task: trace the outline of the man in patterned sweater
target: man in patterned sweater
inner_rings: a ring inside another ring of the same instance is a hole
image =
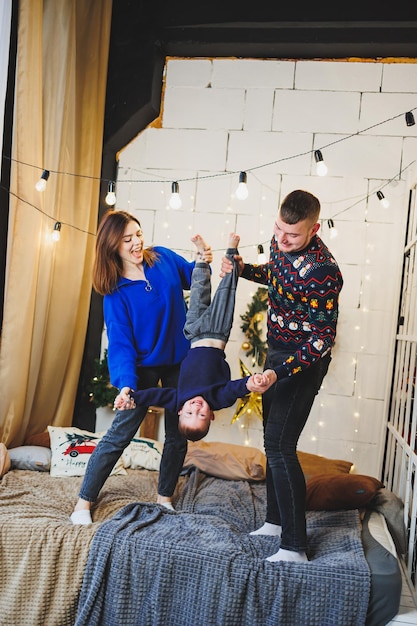
[[[271,241],[269,262],[261,265],[245,264],[240,256],[235,257],[242,277],[268,286],[267,356],[265,366],[275,371],[278,381],[263,396],[264,443],[267,460],[267,511],[264,525],[250,534],[271,535],[281,539],[278,551],[266,560],[271,561],[285,560],[302,562],[307,560],[306,523],[305,514],[306,488],[304,476],[296,454],[297,443],[331,360],[331,350],[335,342],[339,294],[343,284],[341,272],[331,253],[317,234],[319,227],[320,202],[315,196],[305,190],[294,190],[283,199],[274,226],[274,234]],[[231,271],[231,263],[224,257],[222,263],[222,275]]]

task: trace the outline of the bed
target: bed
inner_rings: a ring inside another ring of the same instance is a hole
[[[0,519],[1,539],[0,582],[0,623],[12,626],[276,626],[383,626],[398,612],[401,578],[397,555],[402,548],[399,502],[373,479],[358,490],[359,479],[355,483],[356,497],[367,504],[358,508],[338,508],[349,489],[346,482],[340,495],[341,477],[349,474],[320,474],[308,477],[307,486],[314,477],[331,482],[321,493],[322,498],[337,490],[332,480],[339,475],[339,493],[331,510],[322,510],[313,489],[308,490],[310,509],[307,514],[309,560],[308,564],[270,563],[264,559],[277,550],[276,538],[248,535],[263,523],[265,511],[265,484],[259,472],[259,450],[253,458],[245,447],[200,443],[192,445],[174,495],[175,513],[155,503],[159,472],[126,462],[123,470],[109,477],[94,508],[92,526],[72,526],[69,517],[83,477],[51,475],[53,470],[13,469],[5,472],[0,482]],[[375,538],[370,524],[375,516],[384,524],[378,529],[391,543],[391,548]]]

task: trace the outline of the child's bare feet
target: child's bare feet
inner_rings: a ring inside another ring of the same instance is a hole
[[[201,255],[207,247],[205,242],[201,235],[199,234],[195,234],[192,238],[191,236],[191,240],[197,248],[197,252]]]
[[[240,240],[240,236],[235,233],[230,233],[229,235],[228,248],[237,248],[239,244]]]
[[[205,242],[201,235],[197,234],[190,238],[192,242],[193,242],[197,249],[196,256],[196,260],[204,260],[207,262],[212,262],[206,258],[206,254],[209,250],[211,253],[211,249]]]

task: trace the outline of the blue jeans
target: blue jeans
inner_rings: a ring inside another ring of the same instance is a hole
[[[306,487],[304,475],[299,462],[296,451],[298,440],[307,420],[315,398],[330,364],[331,358],[330,353],[305,370],[305,372],[280,380],[263,394],[264,436],[264,443],[267,460],[266,476],[267,498],[266,522],[282,525],[281,548],[293,551],[306,551],[306,521],[305,517],[306,495]],[[289,356],[288,351],[282,351],[269,346],[265,365],[265,369],[277,367]]]
[[[118,410],[109,429],[97,446],[90,458],[80,490],[79,497],[90,502],[94,502],[117,461],[136,433],[147,412],[148,406],[138,406],[134,409],[124,410]],[[160,467],[158,487],[158,494],[169,497],[173,495],[179,475],[182,469],[187,449],[187,440],[178,433],[178,414],[165,410],[165,442]],[[138,389],[145,389],[157,386],[160,380],[163,387],[177,387],[179,368],[179,364],[172,366],[164,366],[152,368],[141,368]]]

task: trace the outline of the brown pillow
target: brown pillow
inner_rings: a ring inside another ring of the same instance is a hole
[[[377,479],[369,476],[354,474],[325,474],[312,477],[307,482],[307,493],[306,510],[328,510],[351,509],[363,507],[372,500],[378,490],[385,486]]]
[[[10,470],[11,465],[11,461],[9,453],[4,443],[0,443],[0,478]]]
[[[201,440],[196,442],[188,442],[188,449],[184,464],[184,468],[195,466],[204,472],[212,476],[232,480],[249,480],[260,481],[265,479],[266,471],[266,461],[265,454],[257,448],[233,444],[217,442],[206,442]]]
[[[325,474],[348,474],[353,466],[352,462],[341,460],[331,459],[314,454],[298,451],[296,452],[306,480],[307,481],[313,476]]]
[[[24,445],[29,445],[50,448],[50,437],[48,431],[44,431],[44,432],[28,436],[24,441]]]

